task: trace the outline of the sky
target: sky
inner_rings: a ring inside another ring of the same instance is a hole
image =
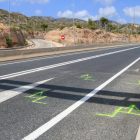
[[[13,12],[19,12],[29,17],[32,16],[51,16],[55,18],[65,17],[68,18],[72,18],[73,16],[73,5],[74,7],[74,14],[75,18],[77,18],[82,19],[87,21],[89,17],[90,18],[94,20],[96,20],[102,17],[105,17],[109,19],[109,20],[113,20],[122,23],[120,24],[133,23],[134,16],[134,12],[135,10],[136,22],[138,24],[140,24],[140,4],[139,0],[90,0],[75,0],[74,5],[73,4],[73,0],[10,0],[10,11]],[[9,10],[9,4],[8,0],[0,0],[0,9]]]

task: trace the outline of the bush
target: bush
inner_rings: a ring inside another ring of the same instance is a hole
[[[58,43],[62,43],[61,38],[60,40],[59,38]]]
[[[136,34],[132,35],[135,37],[136,37]]]
[[[81,24],[78,22],[76,26],[76,28],[81,28]]]
[[[59,27],[61,31],[64,27],[65,29],[65,26],[64,25],[60,25]]]
[[[97,29],[96,25],[94,24],[96,23],[93,23],[92,19],[89,18],[88,21],[87,27],[93,30]]]
[[[15,31],[18,31],[19,30],[18,27],[14,26],[16,25],[14,24],[12,25]]]
[[[0,28],[3,32],[4,28]]]
[[[6,40],[6,42],[9,48],[10,47],[11,47],[12,42],[12,38],[11,40],[7,35]]]
[[[94,24],[96,23],[93,23],[90,28],[93,30],[97,29],[96,25]]]
[[[27,46],[28,44],[27,40],[24,45]]]
[[[124,34],[127,34],[127,32],[128,31],[124,30]]]
[[[73,26],[72,22],[70,25],[69,23],[69,28]]]

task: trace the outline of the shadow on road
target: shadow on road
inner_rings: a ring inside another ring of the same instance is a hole
[[[42,96],[46,96],[52,98],[57,98],[67,100],[73,100],[77,101],[79,100],[92,91],[94,90],[92,89],[88,89],[71,87],[61,86],[45,84],[43,84],[39,86],[25,92],[27,94],[33,94],[41,91],[45,91]],[[140,94],[138,93],[129,93],[119,92],[107,91],[101,90],[101,91],[87,101],[87,102],[92,103],[108,105],[119,106],[127,107],[132,105],[133,104],[140,108]],[[3,90],[8,90],[20,87],[26,85],[32,84],[33,83],[17,81],[7,80],[3,80],[1,81],[0,82],[0,89]],[[133,98],[133,102],[132,100]]]

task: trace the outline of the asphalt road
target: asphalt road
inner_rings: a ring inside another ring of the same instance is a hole
[[[40,140],[135,140],[140,123],[140,81],[140,46],[126,46],[119,48],[107,49],[95,51],[90,51],[45,57],[0,63],[0,136],[0,140],[31,140],[35,139]]]
[[[44,48],[57,47],[55,44],[48,42],[42,39],[31,39],[36,45],[36,46],[32,48]]]

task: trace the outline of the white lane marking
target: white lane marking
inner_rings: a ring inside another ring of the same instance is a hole
[[[123,46],[122,48],[118,47],[117,47],[106,49],[95,50],[91,51],[90,49],[90,51],[75,53],[70,54],[55,56],[47,57],[43,57],[35,59],[26,60],[24,61],[20,61],[8,63],[0,64],[0,66],[9,65],[21,63],[29,62],[39,60],[47,59],[60,57],[65,56],[69,56],[79,54],[83,54],[95,52],[99,51],[110,50],[120,48],[120,49],[128,47],[132,47],[130,46]]]
[[[63,119],[72,112],[88,100],[101,90],[111,82],[124,72],[133,65],[140,60],[140,56],[139,58],[126,67],[122,70],[109,79],[101,85],[94,90],[78,101],[69,107],[58,115],[40,127],[24,138],[22,139],[25,140],[32,140],[36,139],[41,135],[47,131],[52,127],[62,120]]]
[[[135,48],[139,48],[140,47],[137,47],[133,48],[117,51],[115,52],[112,52],[104,54],[94,56],[90,57],[88,57],[80,59],[69,61],[61,63],[56,64],[43,67],[35,68],[37,69],[32,69],[24,71],[14,73],[1,76],[0,75],[0,80],[6,79],[19,76],[32,73],[41,71],[54,68],[66,65],[75,63],[84,61],[89,60],[95,58],[99,58],[100,57],[109,55],[114,54],[121,52],[122,52],[135,49]]]
[[[52,79],[49,79],[38,82],[28,85],[13,89],[1,92],[0,93],[0,103],[4,102],[5,101],[18,95],[29,90],[34,88],[35,87],[40,85],[53,79],[55,78],[50,78]]]
[[[137,135],[136,140],[140,140],[140,125],[138,131]]]

